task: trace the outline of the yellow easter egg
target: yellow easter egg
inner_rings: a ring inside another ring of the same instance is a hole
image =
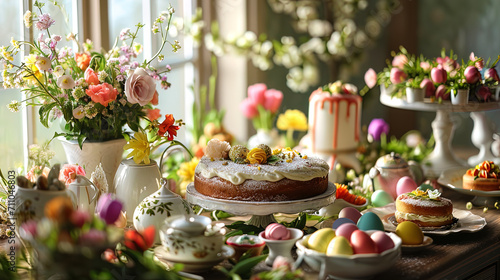
[[[322,253],[326,253],[326,251],[330,242],[335,236],[335,232],[336,231],[331,228],[324,228],[316,231],[310,236],[307,242],[307,247],[314,250]]]
[[[353,250],[350,244],[348,239],[342,236],[335,236],[330,242],[327,248],[326,252],[327,256],[344,255],[353,255]]]
[[[405,245],[418,245],[423,243],[424,236],[422,231],[419,226],[414,223],[410,221],[405,221],[403,222],[398,224],[396,228],[396,233],[402,240],[402,244]]]

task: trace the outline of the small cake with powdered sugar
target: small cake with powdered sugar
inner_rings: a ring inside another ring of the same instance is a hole
[[[272,150],[267,145],[260,145],[250,150],[238,144],[232,147],[227,143],[212,138],[207,145],[205,154],[201,159],[195,170],[194,188],[202,195],[220,199],[244,201],[282,201],[297,200],[316,196],[325,192],[328,187],[328,180],[329,166],[324,160],[317,158],[309,158],[289,148]]]
[[[454,222],[454,218],[452,214],[453,210],[453,206],[451,200],[441,197],[438,190],[425,190],[417,189],[409,193],[405,193],[398,196],[395,203],[396,207],[395,218],[398,223],[405,221],[411,221],[421,227],[439,227],[449,225]]]

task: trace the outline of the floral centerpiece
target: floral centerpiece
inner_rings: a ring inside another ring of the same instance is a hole
[[[271,130],[273,127],[273,121],[275,117],[283,99],[283,95],[281,91],[274,89],[268,89],[265,84],[259,83],[261,84],[255,84],[248,87],[248,97],[241,102],[240,108],[243,113],[248,119],[252,120],[255,129]]]
[[[8,106],[11,111],[18,111],[22,103],[31,106],[39,106],[40,122],[48,128],[52,120],[61,119],[64,125],[63,132],[55,135],[62,135],[69,139],[77,139],[81,147],[84,140],[99,141],[121,138],[126,125],[134,131],[139,131],[140,120],[158,114],[159,110],[152,107],[158,104],[158,94],[155,83],[159,81],[162,89],[168,89],[170,85],[166,75],[170,70],[169,66],[156,70],[150,63],[156,59],[163,60],[162,52],[167,42],[167,35],[174,10],[170,8],[168,12],[164,12],[154,21],[152,33],[161,35],[161,45],[158,51],[151,59],[142,62],[133,61],[142,50],[142,46],[136,41],[139,30],[145,25],[139,23],[134,31],[125,28],[110,51],[101,53],[94,50],[92,42],[87,41],[81,45],[73,33],[64,36],[53,34],[48,30],[55,22],[50,15],[43,12],[44,3],[35,0],[34,6],[38,11],[27,11],[24,16],[24,21],[27,28],[35,27],[40,34],[34,42],[11,40],[11,45],[1,47],[2,53],[0,60],[4,65],[2,85],[6,88],[20,88],[25,94],[24,101],[12,101]],[[13,56],[22,55],[24,45],[30,49],[29,54],[24,56],[20,64],[15,64]],[[79,45],[78,49],[73,49],[63,45],[64,38]],[[181,47],[176,40],[171,46],[175,52]]]

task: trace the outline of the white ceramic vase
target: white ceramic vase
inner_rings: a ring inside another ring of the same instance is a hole
[[[158,190],[161,178],[160,170],[157,164],[154,160],[151,160],[150,164],[137,164],[131,159],[126,159],[121,162],[114,177],[113,188],[117,198],[123,203],[123,211],[126,211],[127,217],[127,223],[131,224],[134,212],[136,208],[144,199]]]
[[[469,93],[469,89],[451,89],[451,103],[454,105],[464,105],[468,103]]]
[[[159,234],[160,227],[164,224],[166,218],[177,215],[191,214],[192,212],[190,205],[178,195],[169,190],[169,180],[164,180],[164,182],[159,190],[142,200],[136,208],[133,214],[133,223],[135,228],[140,231],[152,225],[156,227],[155,243],[159,244],[161,242]]]
[[[422,102],[424,101],[425,93],[425,89],[419,88],[413,88],[407,87],[406,90],[406,94],[407,102],[410,103],[418,102]]]
[[[278,144],[279,138],[278,131],[275,129],[267,130],[263,129],[259,129],[256,134],[250,137],[247,144],[248,144],[248,148],[251,149],[259,145],[259,144],[263,144],[267,145],[272,148]]]
[[[96,201],[99,194],[99,190],[90,180],[85,177],[81,175],[77,175],[74,181],[67,186],[68,190],[73,192],[76,198],[77,209],[90,212],[88,213],[94,213],[95,211]]]
[[[109,186],[113,186],[112,185],[116,171],[122,159],[124,145],[126,144],[126,140],[122,138],[118,139],[100,142],[91,142],[85,141],[81,150],[77,141],[71,141],[61,137],[59,139],[61,142],[66,154],[67,160],[69,164],[77,164],[85,168],[87,178],[90,178],[91,174],[95,171],[96,166],[101,163]]]

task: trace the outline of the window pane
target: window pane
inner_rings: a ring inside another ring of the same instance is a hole
[[[113,46],[117,37],[118,37],[121,31],[126,28],[130,28],[131,32],[135,32],[137,23],[143,23],[142,14],[142,1],[132,0],[112,0],[108,2],[109,31],[110,37],[110,46]],[[144,45],[143,32],[139,31],[136,41]],[[137,61],[144,61],[143,52],[137,56]],[[118,43],[121,44],[121,41]]]

